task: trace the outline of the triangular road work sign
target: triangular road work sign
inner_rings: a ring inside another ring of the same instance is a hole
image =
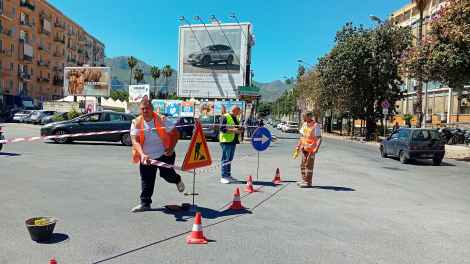
[[[195,131],[193,134],[190,145],[182,165],[182,169],[186,171],[210,165],[212,162],[210,154],[202,128],[200,123],[197,119],[195,122]]]

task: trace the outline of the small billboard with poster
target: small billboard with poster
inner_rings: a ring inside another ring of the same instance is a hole
[[[142,99],[146,96],[149,97],[150,95],[150,85],[146,84],[142,85],[129,85],[129,102],[134,103],[140,103]]]
[[[111,84],[111,67],[66,67],[64,70],[64,96],[100,96],[109,97]]]

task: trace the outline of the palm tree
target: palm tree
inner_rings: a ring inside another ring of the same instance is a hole
[[[172,76],[173,71],[170,65],[165,65],[161,72],[162,74],[165,79],[166,93],[165,92],[166,96],[165,97],[169,96],[168,95],[168,78]]]
[[[159,79],[161,74],[161,70],[156,66],[152,66],[150,70],[151,76],[153,78],[154,82],[154,86],[153,91],[154,97],[156,97],[156,91],[155,91],[157,83],[157,79]]]
[[[423,96],[423,84],[422,71],[421,69],[419,75],[418,73],[416,92],[417,97],[416,108],[417,118],[416,127],[420,128],[423,120],[422,106]],[[424,16],[424,12],[430,0],[412,0],[419,12],[419,19],[418,30],[417,41],[417,45],[420,50],[422,46],[423,30]]]
[[[144,74],[142,70],[143,69],[137,68],[134,73],[134,78],[136,81],[138,85],[144,78]]]
[[[128,65],[130,69],[130,78],[129,85],[131,85],[132,84],[133,70],[135,66],[136,66],[138,62],[137,63],[137,59],[132,56],[128,58]]]

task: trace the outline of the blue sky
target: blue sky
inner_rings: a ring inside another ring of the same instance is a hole
[[[312,0],[272,0],[268,1],[254,0],[201,0],[197,1],[181,0],[79,0],[49,0],[49,2],[82,26],[89,32],[105,43],[107,57],[132,55],[152,65],[159,65],[169,64],[176,69],[177,63],[178,28],[179,24],[178,17],[182,15],[188,18],[198,15],[207,21],[210,15],[215,15],[223,22],[232,22],[228,16],[234,11],[242,22],[249,22],[253,23],[256,42],[252,57],[256,81],[265,82],[280,79],[284,76],[294,76],[298,66],[297,59],[302,59],[312,64],[316,62],[317,58],[327,53],[333,44],[335,33],[341,26],[350,21],[356,24],[373,25],[368,16],[372,14],[385,18],[412,0],[332,0],[328,1]]]

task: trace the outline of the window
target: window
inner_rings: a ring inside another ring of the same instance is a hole
[[[118,122],[123,121],[125,120],[123,115],[111,113],[109,113],[109,118],[111,122]]]
[[[409,135],[409,130],[405,130],[403,129],[399,131],[399,135],[398,136],[400,140],[404,140],[408,139]]]
[[[14,64],[12,63],[10,63],[10,72],[13,72],[14,70]]]
[[[101,114],[90,114],[92,115],[88,115],[82,118],[81,117],[81,121],[86,122],[99,122],[100,120]]]
[[[439,135],[437,131],[429,130],[417,130],[413,132],[412,136],[412,140],[416,142],[417,141],[427,141],[437,139],[439,139]]]

